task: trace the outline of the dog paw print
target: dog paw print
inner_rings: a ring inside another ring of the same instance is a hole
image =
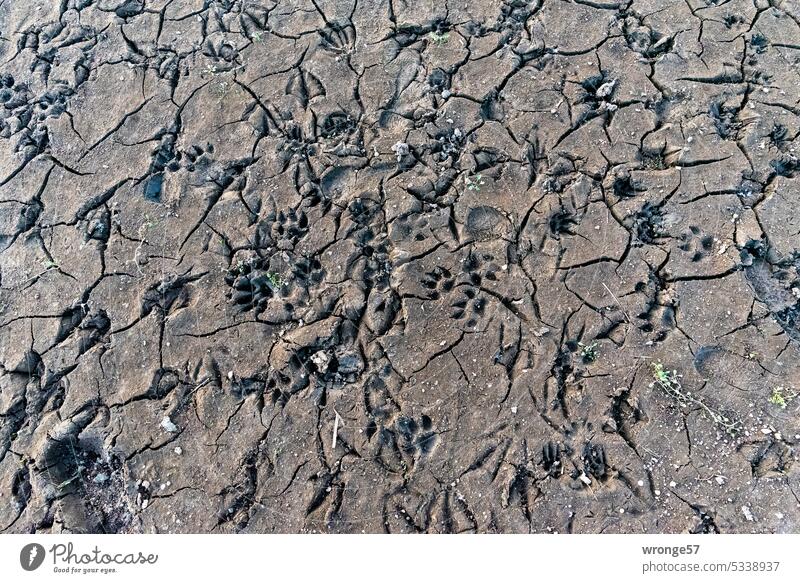
[[[266,218],[264,223],[269,226],[269,239],[278,249],[285,250],[293,250],[296,244],[308,233],[309,227],[309,222],[306,213],[302,210],[298,211],[292,208],[285,211],[281,210],[276,213],[271,213]]]
[[[399,438],[398,446],[406,453],[413,455],[426,455],[431,452],[435,444],[436,438],[436,434],[432,429],[432,420],[426,415],[422,415],[419,421],[407,416],[402,416],[397,419],[395,423],[395,430]]]
[[[229,271],[225,278],[225,282],[232,288],[229,294],[230,300],[243,312],[255,309],[259,312],[265,309],[270,299],[276,296],[280,289],[282,282],[279,275],[265,270],[262,259],[253,262],[243,263],[234,269]]]
[[[356,254],[348,263],[352,266],[350,274],[352,278],[360,281],[369,289],[374,287],[380,290],[385,290],[388,286],[392,268],[389,258],[389,248],[386,233],[380,229],[380,225],[375,226],[364,226],[352,232],[349,237],[354,240],[356,248]]]
[[[598,479],[604,479],[608,474],[609,467],[605,451],[602,445],[597,445],[587,442],[583,449],[582,456],[582,460],[585,474],[593,476]]]
[[[324,281],[326,273],[320,261],[317,257],[301,257],[296,259],[292,262],[291,271],[294,278],[299,284],[307,288],[316,286],[320,284]]]
[[[656,245],[665,236],[663,210],[647,201],[642,208],[625,221],[630,225],[630,229],[636,237],[635,246],[640,246],[644,244],[651,245]]]
[[[682,235],[680,239],[682,242],[677,247],[683,251],[691,254],[691,262],[698,262],[706,258],[712,251],[714,244],[714,237],[711,235],[703,234],[700,228],[695,226],[689,226],[689,232]]]
[[[358,351],[351,346],[339,345],[331,348],[321,349],[313,353],[306,364],[306,369],[315,376],[317,383],[329,389],[342,389],[344,385],[356,382],[364,369],[364,362]]]
[[[380,203],[369,198],[358,197],[351,201],[348,205],[347,209],[349,218],[355,226],[351,230],[351,232],[358,232],[358,230],[373,224],[382,222],[383,218],[383,210]]]
[[[429,220],[425,215],[416,214],[403,215],[394,220],[391,227],[391,235],[394,240],[420,243],[426,241],[430,236]]]
[[[426,273],[421,283],[425,288],[429,290],[428,295],[428,299],[433,300],[438,300],[445,294],[449,293],[454,288],[455,280],[451,271],[441,266],[437,266],[432,270]]]
[[[284,131],[284,139],[277,149],[283,163],[288,164],[292,159],[303,160],[316,153],[316,147],[313,139],[305,135],[301,127],[295,121],[291,120],[286,124]],[[299,178],[305,178],[303,175]]]
[[[462,268],[467,277],[470,284],[477,287],[481,286],[487,281],[494,282],[498,280],[497,274],[501,267],[494,262],[494,255],[471,253],[464,259]]]
[[[451,304],[453,310],[451,316],[454,320],[458,320],[463,322],[466,328],[470,329],[474,329],[477,325],[479,321],[485,314],[487,300],[473,288],[467,286],[461,293],[461,297]]]

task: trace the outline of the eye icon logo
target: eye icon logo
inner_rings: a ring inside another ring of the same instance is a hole
[[[33,571],[41,566],[45,558],[45,550],[43,546],[37,543],[30,543],[23,547],[20,553],[20,563],[23,569],[27,571]]]

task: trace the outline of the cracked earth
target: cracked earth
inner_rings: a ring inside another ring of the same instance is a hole
[[[9,533],[58,532],[797,532],[800,522],[797,455],[800,321],[800,159],[800,3],[780,0],[424,0],[0,0],[0,531]]]

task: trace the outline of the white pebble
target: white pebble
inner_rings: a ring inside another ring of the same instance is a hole
[[[172,421],[169,416],[165,416],[162,420],[160,426],[165,431],[169,433],[175,433],[178,431],[178,427]]]

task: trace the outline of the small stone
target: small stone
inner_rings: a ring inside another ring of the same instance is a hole
[[[98,484],[102,484],[106,482],[109,478],[109,476],[105,473],[100,472],[102,473],[97,474],[94,479],[94,483]]]
[[[410,150],[408,144],[398,141],[391,148],[394,153],[399,163],[405,155],[409,154]]]
[[[613,80],[608,82],[607,82],[600,86],[596,91],[596,96],[601,99],[608,97],[612,93],[615,86],[618,80]]]
[[[160,425],[163,430],[169,433],[176,433],[178,430],[177,424],[173,423],[169,416],[165,416],[161,421]]]
[[[742,506],[741,509],[747,521],[754,521],[754,518],[752,513],[748,506]]]
[[[330,358],[324,350],[320,350],[311,356],[312,362],[316,365],[318,370],[322,372],[326,372]]]
[[[175,454],[180,455],[184,452],[180,446],[176,446],[173,451],[174,451]]]

